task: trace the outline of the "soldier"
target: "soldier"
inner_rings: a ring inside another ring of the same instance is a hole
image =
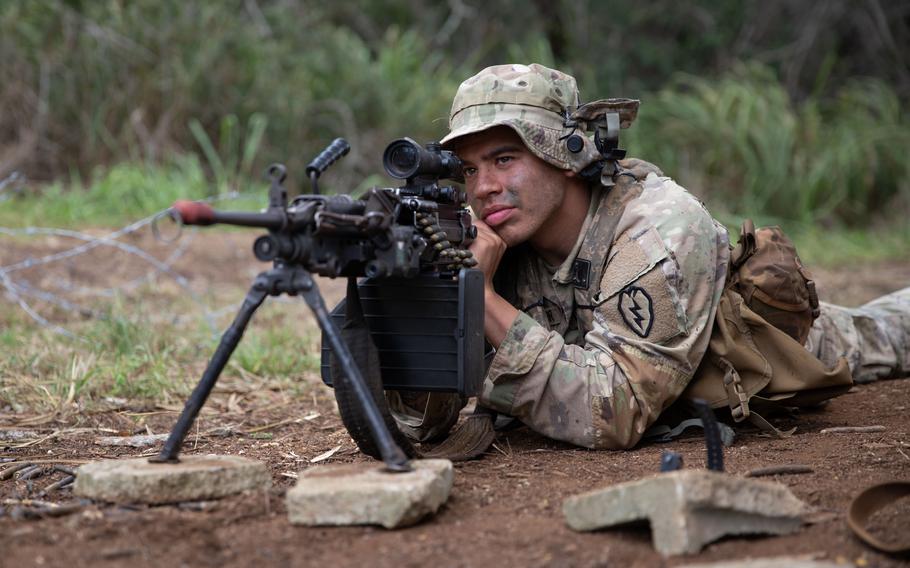
[[[462,158],[469,202],[477,218],[478,236],[471,248],[485,275],[485,336],[496,352],[489,365],[479,405],[516,418],[544,436],[591,448],[629,449],[692,382],[709,345],[727,277],[730,251],[726,229],[711,217],[701,202],[653,165],[639,160],[606,161],[589,136],[573,136],[578,126],[571,118],[580,106],[575,80],[564,73],[535,64],[492,66],[463,82],[454,98],[445,144]],[[824,305],[806,347],[830,367],[845,355],[855,378],[864,380],[910,372],[910,288],[855,311]],[[428,440],[448,432],[465,401],[444,394],[390,394],[390,405],[401,429],[415,440]]]

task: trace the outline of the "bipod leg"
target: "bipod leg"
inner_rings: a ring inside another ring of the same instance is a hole
[[[344,377],[335,377],[335,380],[349,380],[386,467],[389,471],[396,472],[412,471],[408,459],[404,452],[394,441],[369,391],[365,381],[337,327],[331,319],[315,281],[307,274],[308,284],[301,287],[301,294],[315,315],[320,326],[329,342],[331,349],[342,368]]]
[[[175,463],[179,461],[178,456],[184,440],[188,432],[218,379],[224,367],[239,343],[252,316],[261,305],[268,294],[268,288],[261,274],[248,292],[233,322],[222,336],[219,344],[194,391],[190,395],[180,416],[158,456],[148,458],[151,463]]]

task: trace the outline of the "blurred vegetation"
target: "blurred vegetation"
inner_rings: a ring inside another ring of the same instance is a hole
[[[480,4],[475,0],[428,3],[414,0],[356,1],[330,4],[299,0],[154,0],[5,0],[0,9],[0,183],[15,171],[43,184],[42,199],[65,203],[69,192],[87,193],[84,199],[72,198],[73,206],[97,207],[98,215],[116,215],[109,208],[161,207],[178,194],[193,197],[245,189],[269,161],[285,161],[299,184],[304,164],[335,136],[346,136],[354,146],[350,155],[326,177],[329,186],[346,191],[379,182],[381,148],[390,140],[406,134],[419,140],[439,139],[445,131],[449,104],[459,82],[486,65],[511,61],[538,61],[576,74],[585,99],[627,95],[643,100],[640,118],[624,139],[630,154],[651,160],[702,197],[718,215],[741,215],[813,225],[864,225],[881,217],[903,219],[910,213],[908,100],[910,91],[910,4],[875,0],[746,1],[659,0],[636,6],[614,0],[542,0]],[[5,210],[40,209],[25,200],[0,205]],[[39,189],[31,182],[6,196]],[[70,218],[92,218],[92,214],[76,210]]]

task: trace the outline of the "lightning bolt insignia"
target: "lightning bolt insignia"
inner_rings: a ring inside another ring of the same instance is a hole
[[[634,295],[630,295],[630,298],[633,304],[633,306],[629,308],[629,311],[633,313],[633,315],[635,322],[639,329],[643,329],[641,324],[645,319],[640,312],[642,308],[635,299]]]
[[[635,286],[628,286],[621,293],[619,299],[618,308],[623,320],[630,329],[637,335],[641,337],[647,337],[650,333],[654,317],[652,300],[649,294],[642,288]]]

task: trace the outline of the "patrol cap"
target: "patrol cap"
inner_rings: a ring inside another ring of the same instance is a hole
[[[575,79],[570,75],[539,65],[506,64],[488,67],[461,84],[454,99],[449,120],[449,134],[440,142],[449,148],[459,138],[498,126],[508,126],[514,130],[533,154],[557,168],[579,172],[601,157],[592,140],[585,134],[583,126],[572,127],[569,119],[579,106],[579,95]],[[565,141],[574,133],[584,143],[577,152],[570,152]]]

